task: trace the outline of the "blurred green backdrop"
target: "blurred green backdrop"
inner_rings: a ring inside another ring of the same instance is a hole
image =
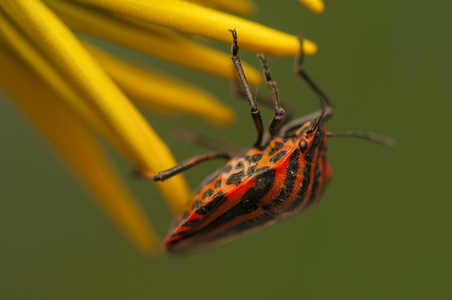
[[[452,297],[451,218],[452,204],[450,138],[451,91],[452,1],[326,1],[326,12],[316,16],[296,1],[281,1],[260,1],[253,20],[292,34],[302,35],[316,42],[320,49],[317,55],[307,59],[305,67],[336,104],[336,115],[328,124],[329,131],[356,130],[376,132],[394,137],[398,142],[396,148],[386,148],[355,139],[339,138],[329,140],[329,157],[334,176],[326,193],[317,206],[303,214],[214,250],[178,257],[163,255],[155,260],[144,257],[128,243],[53,154],[4,94],[0,92],[0,298],[6,299],[356,299],[448,299]],[[189,118],[181,118],[185,127],[246,146],[251,145],[255,135],[245,102],[236,101],[229,82],[180,68],[136,54],[135,58],[144,64],[155,65],[209,90],[237,111],[239,121],[228,129],[218,129]],[[292,73],[293,58],[268,58],[282,99],[294,107],[297,117],[318,109],[318,100]],[[173,217],[151,183],[131,178],[129,165],[113,153],[113,158],[163,237]],[[168,144],[179,161],[208,150],[187,143],[174,133],[173,120],[147,114],[151,123]],[[212,161],[185,173],[193,188],[221,163]],[[242,50],[241,57],[259,68],[255,55]],[[265,120],[270,121],[272,110],[263,108]],[[229,52],[230,45],[215,43],[222,51]]]

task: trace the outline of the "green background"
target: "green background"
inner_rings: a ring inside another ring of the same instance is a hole
[[[452,204],[450,115],[452,111],[451,90],[452,3],[447,1],[327,1],[326,11],[320,15],[313,14],[297,2],[293,1],[260,1],[258,13],[251,19],[277,29],[311,39],[319,45],[319,52],[306,60],[306,69],[333,100],[336,106],[336,116],[327,124],[329,131],[358,130],[375,132],[396,138],[397,147],[387,148],[351,138],[336,138],[329,141],[329,158],[333,171],[333,180],[318,205],[305,213],[216,249],[178,257],[163,255],[155,259],[144,257],[128,243],[67,170],[2,92],[0,104],[0,298],[5,299],[354,299],[448,299],[452,298],[451,217]],[[237,111],[239,121],[228,129],[218,129],[187,117],[182,118],[183,125],[198,132],[246,146],[250,146],[255,137],[246,102],[235,101],[229,82],[166,64],[135,53],[137,59],[204,87]],[[318,109],[318,100],[292,73],[293,58],[268,58],[282,99],[294,107],[296,117]],[[152,184],[129,177],[131,166],[112,152],[119,168],[163,237],[173,217]],[[174,133],[173,120],[147,114],[153,126],[168,144],[179,161],[209,150],[187,143]],[[210,162],[185,173],[193,188],[221,162]],[[259,68],[253,53],[242,50],[241,57]],[[272,110],[263,108],[265,121],[270,122]],[[226,53],[230,45],[213,43]],[[260,93],[268,92],[261,86]]]

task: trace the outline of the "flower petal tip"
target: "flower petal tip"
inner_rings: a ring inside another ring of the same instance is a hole
[[[303,48],[304,54],[308,55],[312,55],[316,54],[318,50],[318,46],[314,43],[308,40],[303,40]]]
[[[234,111],[228,107],[223,107],[222,113],[216,120],[212,120],[212,122],[216,125],[220,127],[226,127],[230,125],[235,122],[236,118],[236,115]]]
[[[144,243],[138,244],[136,245],[139,250],[141,250],[142,254],[150,258],[154,258],[159,256],[162,252],[162,250],[158,242],[157,243],[154,239],[150,239],[150,240]]]
[[[325,10],[325,6],[322,0],[299,0],[299,2],[306,6],[309,9],[313,12],[318,14],[323,12]]]

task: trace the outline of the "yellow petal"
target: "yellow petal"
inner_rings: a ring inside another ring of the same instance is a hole
[[[236,29],[238,34],[239,43],[240,47],[256,52],[260,52],[271,55],[284,56],[292,56],[300,54],[300,44],[297,37],[267,27],[259,24],[201,6],[183,1],[173,0],[145,1],[139,0],[78,0],[76,1],[92,4],[115,12],[124,14],[145,21],[177,29],[187,33],[200,35],[219,40],[227,43],[231,43],[231,35],[228,29]],[[309,55],[314,54],[317,50],[317,46],[308,40],[304,40],[303,47],[304,53]]]
[[[115,170],[106,159],[106,154],[96,140],[95,135],[78,116],[60,99],[58,94],[54,93],[41,78],[36,75],[32,70],[3,45],[0,43],[0,63],[2,67],[0,74],[0,83],[20,107],[58,151],[87,186],[101,205],[105,209],[124,232],[140,250],[148,254],[154,254],[158,251],[159,245],[158,238],[142,210],[117,175]]]
[[[96,60],[107,72],[118,85],[137,105],[150,110],[157,110],[164,111],[168,114],[182,113],[189,114],[199,117],[220,126],[229,125],[234,119],[234,112],[226,106],[218,101],[214,96],[200,89],[195,87],[168,77],[163,74],[154,72],[125,63],[100,51],[93,47],[85,44],[90,53]]]
[[[132,22],[132,18],[128,19],[120,18],[103,10],[97,9],[83,5],[57,0],[46,0],[50,7],[73,29],[119,43],[148,54],[171,62],[177,64],[214,75],[230,79],[235,79],[235,72],[231,64],[230,54],[225,54],[213,49],[202,46],[187,39],[182,37],[169,29],[136,20]],[[244,63],[244,69],[251,85],[260,85],[261,77],[260,73],[248,65]]]
[[[254,13],[256,9],[255,5],[252,1],[242,0],[188,0],[191,2],[201,5],[213,8],[214,9],[220,10],[242,15],[249,15]]]
[[[59,96],[71,105],[72,109],[77,112],[87,120],[87,123],[91,124],[104,135],[113,141],[114,137],[109,129],[104,124],[97,115],[93,113],[85,103],[81,100],[79,96],[68,83],[60,75],[56,69],[51,65],[37,48],[23,35],[21,31],[12,24],[9,21],[0,10],[0,37],[4,38],[16,51],[34,70],[39,70],[39,74],[48,82],[51,83],[55,91],[58,92]],[[116,146],[120,146],[119,142]]]
[[[299,2],[300,2],[307,7],[312,11],[315,13],[321,13],[323,12],[325,8],[324,4],[322,0],[299,0]]]
[[[139,170],[152,173],[167,169],[175,165],[175,161],[166,145],[150,127],[142,116],[105,73],[86,52],[83,47],[73,35],[39,0],[17,0],[15,1],[0,2],[0,8],[7,14],[8,18],[14,22],[41,51],[52,65],[67,82],[75,89],[87,106],[105,125],[121,144],[121,150],[126,149],[125,155],[130,159]],[[176,176],[163,183],[156,184],[167,199],[172,210],[176,213],[181,211],[190,197],[188,187],[182,176]]]

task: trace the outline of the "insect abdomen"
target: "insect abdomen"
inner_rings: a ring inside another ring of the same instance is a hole
[[[260,174],[258,168],[256,174],[242,181],[225,193],[218,189],[210,202],[186,214],[185,220],[180,220],[179,225],[167,239],[165,246],[171,252],[181,252],[219,243],[267,226],[282,218],[300,211],[314,203],[323,191],[324,184],[331,174],[324,171],[323,161],[327,164],[326,159],[315,165],[304,161],[299,150],[295,149],[292,153],[285,152],[285,156],[280,158],[279,164],[274,168],[270,168]],[[272,157],[277,157],[278,153],[274,153]],[[201,210],[205,215],[198,215]]]

